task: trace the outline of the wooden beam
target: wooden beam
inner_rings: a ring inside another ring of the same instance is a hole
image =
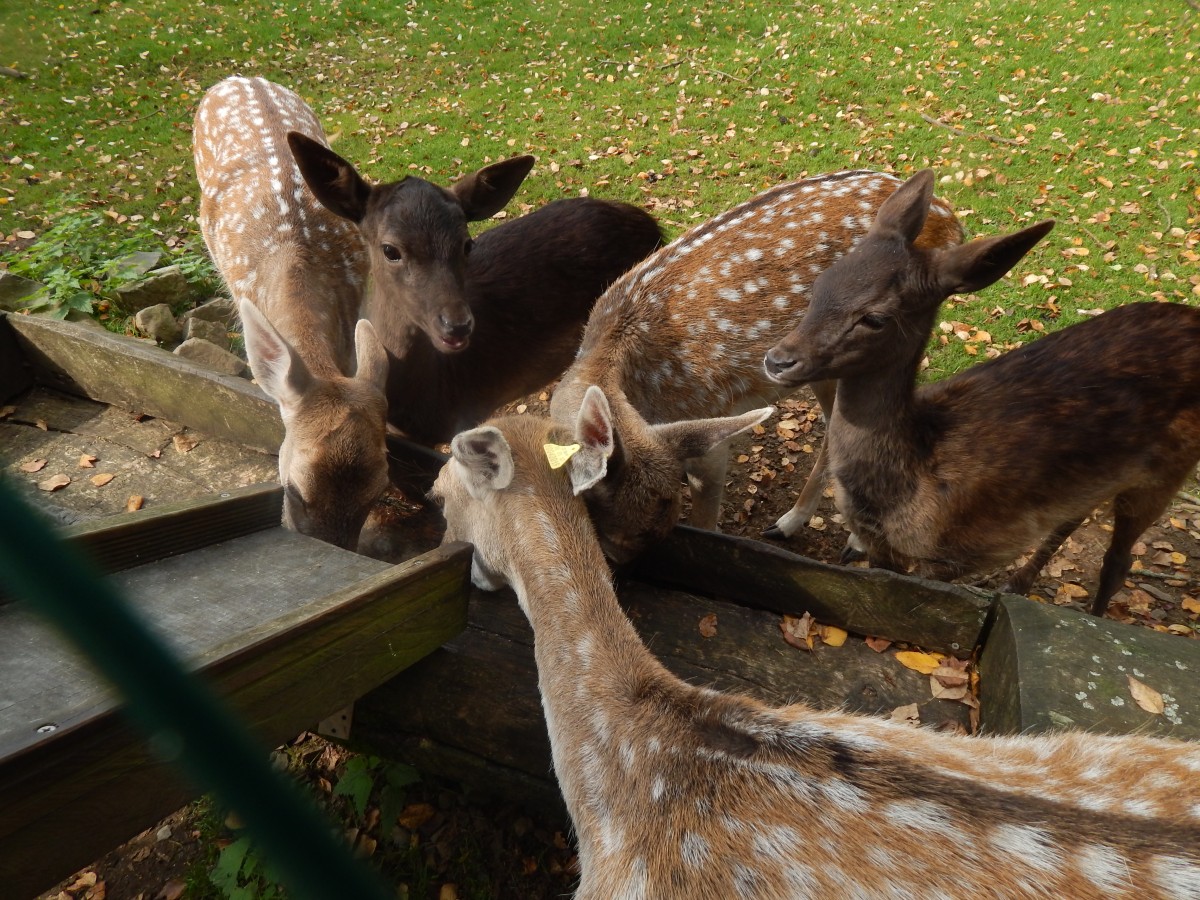
[[[4,315],[26,360],[32,367],[38,382],[65,392],[81,395],[128,410],[179,422],[211,436],[218,437],[271,453],[277,452],[284,435],[276,404],[248,380],[222,375],[138,339],[113,334],[101,329],[34,316]]]
[[[635,573],[649,580],[711,593],[750,606],[798,616],[807,611],[821,623],[834,624],[856,634],[883,637],[966,658],[978,643],[993,593],[972,588],[895,574],[884,570],[850,568],[817,562],[763,542],[680,526],[667,539],[651,549],[636,564]]]

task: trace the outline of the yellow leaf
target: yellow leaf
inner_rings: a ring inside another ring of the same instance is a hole
[[[1200,602],[1195,598],[1186,595],[1182,600],[1181,605],[1184,610],[1196,614],[1200,614]]]
[[[896,654],[896,660],[906,667],[926,675],[930,675],[937,670],[943,657],[937,654],[932,654],[914,651],[901,651]]]
[[[826,625],[821,627],[820,634],[822,641],[826,644],[835,647],[839,647],[844,644],[848,636],[846,631],[835,626]]]
[[[99,473],[96,475],[91,477],[90,481],[97,487],[101,487],[112,481],[115,476],[110,473]]]
[[[1164,703],[1161,693],[1138,680],[1132,676],[1127,675],[1131,695],[1139,707],[1146,711],[1156,715],[1162,714],[1164,710]]]

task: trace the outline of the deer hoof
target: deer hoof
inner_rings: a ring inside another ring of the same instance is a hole
[[[777,524],[773,524],[765,529],[761,533],[761,537],[777,540],[782,540],[787,538],[787,535],[779,528]]]
[[[848,541],[841,551],[839,558],[840,564],[846,565],[866,559],[867,555],[866,551],[856,546],[851,542]]]

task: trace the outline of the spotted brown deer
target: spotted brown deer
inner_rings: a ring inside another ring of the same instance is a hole
[[[1133,542],[1163,511],[1200,459],[1200,310],[1173,304],[1132,304],[1064,329],[936,383],[915,386],[918,364],[941,302],[951,294],[980,290],[999,279],[1052,229],[1049,220],[1009,234],[936,251],[914,246],[931,202],[933,174],[923,170],[883,205],[866,239],[818,279],[807,316],[765,356],[765,370],[783,386],[838,378],[837,399],[827,444],[838,504],[874,564],[950,580],[1005,564],[1042,541],[1030,560],[1011,576],[1005,589],[1024,594],[1061,543],[1099,506],[1112,500],[1114,525],[1091,610],[1101,616],[1129,569]]]
[[[390,369],[388,388],[390,424],[413,440],[429,444],[447,441],[458,431],[479,423],[503,404],[533,392],[558,377],[573,359],[586,318],[596,298],[627,270],[663,244],[660,229],[651,215],[629,204],[590,198],[563,199],[470,237],[466,223],[490,217],[508,202],[534,163],[525,155],[492,164],[444,188],[415,177],[371,186],[350,163],[320,143],[296,133],[288,137],[292,151],[308,185],[323,205],[359,228],[371,260],[372,287],[364,309],[389,353]]]
[[[319,205],[305,186],[285,143],[288,131],[304,131],[313,141],[325,141],[324,133],[309,107],[293,92],[261,78],[230,77],[208,90],[198,107],[193,132],[195,165],[201,192],[199,224],[211,256],[239,307],[250,365],[260,387],[278,403],[286,434],[279,452],[280,479],[285,491],[283,523],[305,533],[353,550],[370,507],[388,484],[385,447],[387,356],[370,323],[358,318],[368,266],[360,239],[352,227]]]
[[[805,310],[813,279],[861,239],[880,204],[901,182],[892,175],[868,171],[846,171],[778,185],[692,229],[625,275],[598,300],[588,321],[579,354],[554,393],[551,414],[561,422],[571,421],[589,385],[601,386],[609,398],[617,424],[618,452],[607,478],[589,492],[590,505],[610,558],[621,563],[670,530],[678,518],[680,485],[685,469],[693,488],[690,524],[709,529],[717,527],[727,465],[727,443],[709,449],[665,444],[647,423],[730,415],[774,401],[792,392],[767,377],[760,364],[764,354]],[[794,508],[776,523],[772,534],[789,537],[810,519],[820,499],[822,462],[820,456]],[[964,232],[949,206],[939,199],[921,240],[923,246],[938,247],[960,243]],[[832,409],[833,382],[812,385],[826,415]]]
[[[509,583],[533,627],[538,678],[556,773],[577,836],[581,874],[576,900],[624,898],[910,898],[916,896],[1035,898],[1195,898],[1200,877],[1200,746],[1143,737],[1082,734],[979,738],[918,729],[885,720],[796,706],[781,708],[687,684],[668,672],[648,650],[619,606],[582,494],[602,478],[615,449],[612,417],[602,392],[593,386],[582,396],[576,421],[569,426],[530,416],[510,417],[458,435],[433,491],[449,523],[445,539],[473,542],[473,581],[487,590]]]

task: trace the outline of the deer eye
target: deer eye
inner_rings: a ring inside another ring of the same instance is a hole
[[[386,259],[390,261],[401,261],[402,255],[399,249],[393,245],[389,244],[383,244],[381,247],[383,253]]]
[[[474,246],[474,239],[468,239],[464,245],[464,254],[467,255],[471,252]]]
[[[887,316],[877,313],[869,313],[860,318],[860,324],[873,331],[877,331],[881,330],[887,325],[889,320]]]

